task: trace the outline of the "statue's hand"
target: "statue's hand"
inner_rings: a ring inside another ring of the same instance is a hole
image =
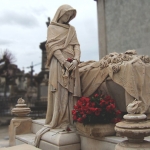
[[[69,69],[72,64],[68,61],[66,61],[64,62],[64,66],[67,70],[71,70]]]
[[[69,71],[74,70],[75,70],[77,65],[78,65],[78,61],[77,60],[73,60],[71,63],[71,66],[69,67]]]

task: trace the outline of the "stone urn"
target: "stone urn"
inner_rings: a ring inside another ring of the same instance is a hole
[[[116,124],[115,129],[115,131],[121,135],[121,136],[125,136],[129,139],[127,140],[122,142],[116,145],[115,150],[149,150],[150,148],[150,142],[149,142],[145,140],[144,141],[144,137],[150,136],[150,122],[148,119],[147,121],[147,116],[144,114],[133,114],[133,112],[131,111],[131,114],[124,115],[124,120]],[[137,110],[141,110],[137,107],[137,109],[133,111],[135,112]],[[131,110],[131,109],[127,108],[127,110]],[[134,107],[135,108],[135,105],[133,105]],[[140,113],[139,111],[138,113]]]
[[[13,108],[11,112],[13,112],[11,113],[19,117],[24,117],[28,115],[31,111],[32,110],[28,107],[27,106],[25,103],[25,100],[21,98],[19,98],[16,105],[15,104],[16,108]]]

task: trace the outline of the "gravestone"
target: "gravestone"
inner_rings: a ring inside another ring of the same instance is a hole
[[[107,54],[112,52],[116,52],[120,53],[130,49],[134,49],[136,50],[138,54],[149,55],[150,55],[150,41],[149,43],[150,35],[150,4],[150,0],[97,0],[98,23],[99,40],[100,50],[100,58],[101,58]]]

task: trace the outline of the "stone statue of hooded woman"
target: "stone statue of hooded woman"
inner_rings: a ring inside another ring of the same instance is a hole
[[[80,84],[80,80],[78,68],[78,64],[80,61],[80,47],[76,34],[75,28],[68,23],[76,16],[76,10],[71,7],[72,6],[67,5],[63,5],[58,8],[58,9],[51,23],[48,28],[47,40],[46,44],[47,56],[47,65],[49,68],[49,72],[48,95],[48,104],[47,109],[46,120],[45,124],[49,126],[51,128],[63,128],[67,126],[72,125],[72,116],[71,112],[78,96],[79,98],[81,95]]]

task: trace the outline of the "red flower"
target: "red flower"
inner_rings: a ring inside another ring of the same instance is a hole
[[[73,118],[74,121],[77,121],[77,116],[74,115]]]
[[[67,61],[71,63],[73,60],[72,58],[67,58]]]
[[[112,99],[109,100],[110,103],[114,103],[114,100]]]
[[[116,110],[116,108],[114,100],[109,96],[107,96],[95,94],[95,95],[89,98],[90,97],[81,97],[77,102],[75,106],[74,104],[74,109],[72,110],[73,120],[73,121],[82,123],[86,124],[95,122],[96,123],[111,122],[115,123],[120,121],[120,118],[117,118],[118,116],[121,117],[121,112],[120,110]],[[101,120],[97,119],[97,117],[101,117]],[[108,115],[111,113],[113,115]]]
[[[85,113],[81,111],[80,114],[83,115]]]
[[[76,113],[76,110],[72,110],[72,115],[76,115],[77,111]]]
[[[96,94],[95,93],[94,97],[98,97],[100,95]]]
[[[77,121],[81,123],[82,123],[83,119],[82,118],[78,118]]]
[[[106,100],[110,100],[112,98],[110,96],[106,96],[105,99]]]
[[[68,131],[68,132],[72,130],[68,127],[70,126],[67,126],[66,131]]]
[[[84,120],[86,118],[86,114],[83,114],[82,117]]]
[[[100,115],[101,109],[100,108],[96,108],[95,115],[98,116]]]
[[[87,114],[91,114],[92,112],[89,110],[86,111]]]
[[[106,105],[105,99],[104,101],[103,98],[100,102],[100,106],[102,107]]]
[[[121,113],[120,109],[119,111],[118,109],[116,112],[116,115],[120,115]]]
[[[109,101],[105,101],[105,104],[108,105],[111,103]]]
[[[91,104],[92,107],[95,107],[95,103],[93,101]]]
[[[88,109],[93,112],[95,112],[95,108],[91,107]]]
[[[112,110],[116,108],[115,104],[110,104]]]
[[[78,109],[78,106],[76,105],[74,105],[74,109]]]
[[[119,118],[114,118],[112,121],[112,123],[116,123],[115,124],[121,121],[121,119]]]
[[[115,109],[115,105],[113,104],[111,104],[107,106],[106,109],[108,112],[109,112]]]
[[[82,106],[82,102],[81,101],[77,101],[77,105],[78,107]]]
[[[88,97],[82,97],[78,100],[81,100],[83,102],[89,102],[90,100],[90,98]]]
[[[100,114],[100,111],[96,111],[95,114],[97,116],[101,115]]]

